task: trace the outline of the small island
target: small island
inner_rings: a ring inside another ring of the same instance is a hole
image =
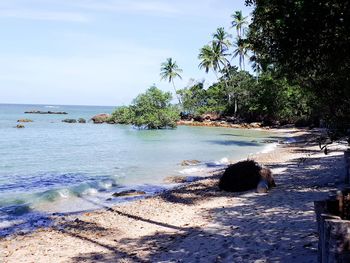
[[[26,111],[23,113],[28,114],[52,114],[65,115],[69,113],[65,112],[59,112],[49,111],[45,111],[33,110],[31,111]]]

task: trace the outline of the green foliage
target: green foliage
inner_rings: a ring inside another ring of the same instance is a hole
[[[215,84],[208,88],[209,89],[204,89],[204,82],[198,82],[191,86],[178,91],[179,95],[180,95],[183,102],[183,108],[186,113],[191,114],[197,116],[207,113],[211,112],[220,113],[224,112],[227,106],[226,93],[223,83]]]
[[[113,120],[117,123],[126,124],[132,124],[138,127],[144,127],[148,129],[153,129],[172,128],[176,127],[176,123],[179,118],[179,112],[177,108],[170,103],[172,98],[171,92],[163,92],[157,88],[153,86],[144,93],[137,96],[129,107],[121,107],[116,110],[112,115]]]
[[[282,0],[261,1],[253,0],[245,0],[249,4],[254,4],[253,21],[247,34],[247,17],[244,17],[241,11],[236,11],[232,16],[232,25],[237,33],[236,40],[232,41],[232,36],[222,27],[218,27],[210,42],[199,50],[199,67],[207,72],[214,71],[218,81],[205,89],[204,81],[195,83],[177,91],[174,84],[174,78],[181,78],[181,70],[172,58],[168,58],[161,66],[161,78],[172,83],[182,109],[185,113],[197,116],[207,113],[215,113],[227,116],[234,116],[239,120],[290,123],[306,124],[314,117],[325,117],[343,122],[350,121],[350,30],[350,6],[346,1],[314,0],[300,0],[296,1]],[[130,107],[120,107],[113,114],[112,118],[119,123],[130,123],[140,127],[155,129],[167,127],[175,127],[179,114],[179,110],[170,104],[171,94],[151,87],[147,92],[138,96]],[[256,74],[255,77],[245,70],[245,61],[248,57]],[[238,57],[240,70],[230,64],[230,57]]]
[[[218,83],[214,84],[207,89],[204,88],[203,81],[178,91],[182,99],[185,112],[197,116],[205,113],[214,112],[219,114],[232,116],[236,111],[236,117],[242,118],[248,121],[279,121],[283,123],[289,123],[297,121],[298,119],[310,116],[312,113],[311,101],[312,95],[307,91],[301,88],[297,85],[290,85],[285,78],[279,78],[270,72],[263,73],[258,80],[249,73],[245,71],[238,71],[237,67],[230,67],[225,73]],[[230,95],[230,99],[226,98]]]
[[[117,123],[122,124],[131,124],[135,117],[135,116],[134,112],[130,106],[120,106],[122,107],[118,107],[112,114],[111,119],[112,120]]]
[[[210,45],[205,45],[205,46],[201,48],[200,53],[198,57],[200,61],[199,67],[200,69],[204,69],[207,74],[211,68],[212,69],[216,75],[218,70],[221,70],[221,68],[226,66],[228,62],[227,58],[225,58],[229,55],[225,52],[224,46],[220,43],[216,41],[212,41]]]
[[[265,66],[269,65],[278,71],[281,75],[313,92],[318,101],[318,107],[323,116],[330,120],[344,122],[350,121],[350,30],[350,6],[349,1],[337,0],[300,0],[296,1],[282,0],[259,1],[255,0],[247,0],[247,4],[254,4],[253,21],[250,27],[250,33],[248,38],[256,55],[256,61]]]
[[[293,86],[289,85],[286,79],[276,78],[270,73],[263,73],[260,77],[259,82],[254,85],[252,85],[249,91],[249,95],[246,102],[246,112],[256,120],[263,120],[268,121],[272,120],[290,123],[295,121],[304,116],[309,116],[311,112],[311,108],[309,104],[309,95],[297,85]]]

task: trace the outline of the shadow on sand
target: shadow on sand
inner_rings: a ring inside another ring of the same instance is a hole
[[[257,194],[252,192],[238,193],[226,193],[219,190],[216,184],[219,174],[208,180],[195,182],[188,187],[173,190],[160,195],[161,199],[172,204],[182,204],[190,207],[199,201],[220,198],[224,196],[242,199],[241,205],[232,204],[203,211],[200,216],[210,222],[203,226],[190,227],[173,225],[153,219],[151,215],[144,216],[131,214],[121,211],[117,207],[113,208],[98,204],[101,208],[107,210],[113,215],[117,215],[129,220],[142,222],[158,229],[154,234],[140,238],[128,238],[118,239],[118,227],[112,228],[101,227],[100,225],[78,219],[72,222],[64,222],[53,227],[61,233],[102,248],[105,252],[91,252],[81,253],[69,260],[72,262],[190,262],[186,259],[191,258],[191,262],[248,262],[256,260],[265,260],[273,262],[305,262],[308,258],[312,263],[316,261],[317,234],[313,209],[313,201],[321,199],[328,195],[330,190],[335,190],[340,183],[343,172],[343,157],[339,156],[328,156],[321,159],[310,156],[303,164],[298,158],[287,164],[273,164],[268,166],[273,169],[283,168],[285,170],[276,176],[277,187],[267,194]],[[146,257],[139,256],[144,251],[148,252]],[[319,173],[314,173],[315,165]]]
[[[277,175],[276,180],[278,187],[267,194],[257,194],[250,192],[240,194],[221,192],[214,183],[208,185],[201,181],[195,183],[192,187],[173,190],[161,196],[164,201],[191,206],[200,200],[227,196],[236,197],[244,200],[243,205],[231,205],[223,207],[217,207],[208,211],[203,211],[202,217],[208,219],[212,222],[205,227],[178,227],[166,225],[169,231],[161,229],[155,234],[136,239],[131,238],[118,240],[114,248],[124,245],[135,248],[135,254],[127,256],[114,251],[97,255],[89,253],[73,259],[74,262],[93,262],[97,258],[103,262],[111,262],[122,259],[129,259],[133,262],[190,262],[185,259],[190,257],[195,262],[247,262],[257,260],[266,260],[274,262],[315,262],[317,255],[316,249],[318,240],[313,209],[313,201],[321,199],[328,195],[330,190],[335,190],[336,186],[340,184],[343,165],[342,156],[329,156],[322,159],[310,158],[303,164],[302,171],[298,159],[293,160],[283,172],[284,176]],[[147,250],[150,254],[145,258],[137,258],[138,251]],[[147,223],[164,227],[164,223],[157,222],[152,220],[146,220]],[[282,165],[271,165],[271,168],[286,168]],[[313,172],[313,168],[317,163],[319,174]],[[132,216],[131,219],[146,221],[142,218]],[[328,175],[321,178],[318,174]],[[120,213],[113,209],[112,213]],[[127,217],[131,215],[123,214]]]

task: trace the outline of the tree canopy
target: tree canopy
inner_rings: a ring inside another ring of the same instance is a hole
[[[299,0],[295,1],[283,0],[247,0],[246,3],[255,6],[252,16],[253,20],[249,27],[250,31],[248,39],[253,50],[256,54],[256,61],[264,66],[269,65],[282,75],[287,77],[292,82],[297,83],[313,92],[322,106],[323,115],[329,120],[347,122],[350,118],[350,7],[349,1],[337,0]]]
[[[154,86],[151,86],[146,92],[139,95],[135,98],[130,106],[126,106],[120,107],[115,110],[112,115],[112,120],[117,123],[124,124],[132,124],[138,127],[142,127],[148,129],[153,129],[172,128],[176,127],[176,123],[179,118],[179,112],[175,106],[171,105],[172,96],[170,92],[164,92],[160,90]]]
[[[347,1],[335,0],[298,0],[294,1],[284,0],[246,0],[246,5],[253,5],[252,22],[248,24],[248,16],[244,16],[240,10],[232,14],[232,28],[227,31],[221,26],[210,36],[209,42],[201,48],[198,56],[200,68],[206,72],[213,71],[218,80],[208,87],[201,81],[194,82],[180,90],[175,90],[174,79],[181,78],[181,70],[174,59],[168,58],[161,66],[161,78],[172,83],[184,113],[196,116],[206,113],[216,113],[222,116],[230,116],[239,121],[261,121],[267,123],[289,123],[302,122],[306,124],[318,124],[321,119],[332,125],[337,124],[350,125],[350,5]],[[174,127],[177,111],[170,103],[171,93],[162,93],[154,87],[135,99],[131,106],[119,108],[115,118],[119,123],[127,123],[130,118],[133,124],[150,128]],[[245,71],[248,60],[255,71],[255,76]],[[234,57],[239,59],[239,69],[231,64]],[[231,35],[232,31],[236,34],[235,38]]]

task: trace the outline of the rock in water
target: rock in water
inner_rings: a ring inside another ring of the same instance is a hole
[[[86,123],[86,120],[83,118],[79,118],[78,121],[80,123]]]
[[[78,122],[74,119],[65,119],[63,120],[61,121],[63,122],[70,123],[74,123]]]
[[[103,114],[98,114],[92,117],[91,119],[95,124],[99,124],[103,123],[108,122],[111,116],[112,115],[108,114],[102,113]]]
[[[185,160],[181,162],[181,165],[184,166],[196,165],[202,162],[198,161],[199,160]]]
[[[258,188],[260,181],[261,183],[257,191],[264,191],[263,189],[267,187],[267,189],[276,185],[275,184],[271,171],[267,168],[264,168],[254,161],[250,160],[246,161],[242,161],[229,166],[224,173],[220,179],[219,184],[219,188],[226,191],[233,192],[240,192]]]
[[[16,121],[19,122],[23,122],[28,123],[29,122],[33,122],[33,120],[29,119],[20,119]]]
[[[23,113],[28,114],[64,114],[64,115],[69,113],[65,112],[60,112],[44,111],[33,110],[31,111],[27,111]]]
[[[147,193],[143,191],[131,190],[126,190],[128,191],[117,192],[112,195],[115,197],[120,197],[135,196],[144,195]]]
[[[19,124],[15,127],[18,128],[25,128],[25,126],[21,124]]]

